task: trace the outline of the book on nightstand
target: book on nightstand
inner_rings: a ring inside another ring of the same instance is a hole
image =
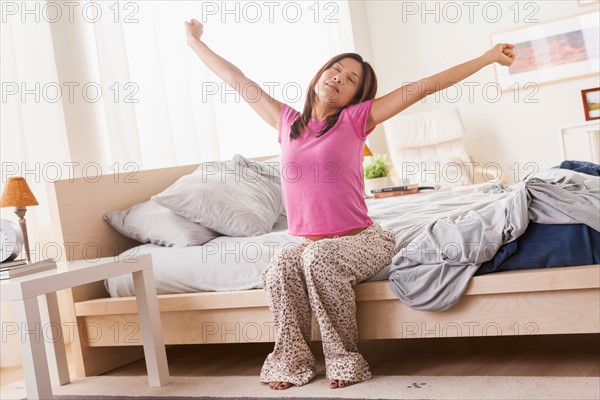
[[[374,192],[373,195],[374,198],[380,198],[398,196],[413,194],[415,194],[419,192],[419,188],[415,186],[415,188],[404,190],[385,191],[381,192]]]
[[[27,262],[24,260],[18,260],[0,264],[0,280],[10,279],[43,271],[55,268],[58,268],[55,259],[48,259],[36,262]],[[16,261],[24,261],[19,263]]]

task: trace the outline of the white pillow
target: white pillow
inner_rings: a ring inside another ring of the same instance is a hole
[[[208,228],[180,216],[153,201],[149,200],[131,207],[125,210],[108,212],[104,215],[104,219],[116,230],[123,235],[143,243],[151,243],[168,247],[179,247],[201,245],[221,235]]]
[[[181,216],[228,236],[254,236],[270,232],[283,208],[280,185],[259,173],[256,168],[246,166],[242,156],[236,155],[232,161],[203,163],[192,173],[182,177],[164,191],[152,197],[153,200]]]
[[[251,168],[257,169],[257,172],[264,176],[276,185],[278,185],[278,189],[281,193],[281,162],[280,160],[281,156],[277,156],[262,162],[253,162],[238,154],[233,157],[233,160]],[[283,204],[281,215],[287,216],[286,210],[282,199],[282,206]]]

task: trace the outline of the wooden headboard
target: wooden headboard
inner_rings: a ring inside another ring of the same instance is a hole
[[[158,194],[182,176],[195,170],[200,164],[173,167],[90,177],[60,180],[48,184],[51,217],[56,239],[64,248],[67,261],[115,256],[139,243],[116,232],[102,217],[108,211],[123,210],[133,205],[150,199],[152,195]],[[264,161],[277,156],[248,158],[253,161]]]

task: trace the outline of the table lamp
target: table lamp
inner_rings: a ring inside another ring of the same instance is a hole
[[[25,219],[26,207],[31,206],[35,206],[39,204],[30,189],[27,183],[23,177],[9,177],[3,189],[0,202],[0,207],[6,207],[15,206],[15,213],[19,218],[19,222],[23,235],[27,261],[31,263],[26,223]]]

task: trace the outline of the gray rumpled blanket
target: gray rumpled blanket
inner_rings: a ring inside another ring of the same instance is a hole
[[[510,192],[506,196],[481,209],[437,220],[427,225],[423,232],[398,252],[392,261],[389,279],[391,289],[401,301],[415,310],[442,311],[456,304],[464,292],[469,281],[481,264],[493,258],[498,248],[523,234],[530,220],[542,224],[585,224],[600,232],[600,178],[563,170],[553,171],[551,176],[534,177],[500,189]],[[498,192],[499,186],[487,189]]]

